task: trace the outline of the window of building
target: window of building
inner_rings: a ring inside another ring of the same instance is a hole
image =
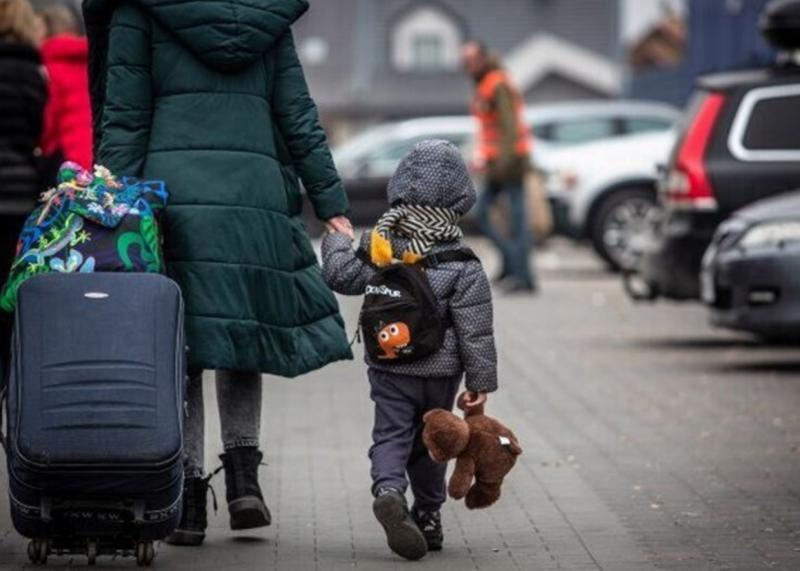
[[[414,68],[421,70],[434,70],[444,68],[444,46],[441,38],[434,34],[420,34],[414,37],[412,47],[413,52],[412,59]]]
[[[430,72],[456,69],[459,64],[459,51],[462,41],[462,33],[457,23],[447,14],[435,6],[422,5],[405,15],[398,21],[393,32],[392,53],[393,66],[398,70],[412,72]]]

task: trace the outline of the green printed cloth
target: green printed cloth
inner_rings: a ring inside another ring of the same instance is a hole
[[[160,273],[164,271],[158,217],[169,199],[165,184],[160,181],[142,181],[130,178],[117,179],[104,167],[96,167],[93,173],[82,169],[74,163],[65,163],[59,171],[58,186],[42,196],[40,205],[29,216],[22,230],[8,280],[0,294],[0,309],[7,312],[15,311],[17,291],[24,281],[38,274],[50,272],[143,272]]]

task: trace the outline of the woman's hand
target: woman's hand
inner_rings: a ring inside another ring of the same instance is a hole
[[[466,391],[464,395],[463,404],[466,410],[471,410],[479,407],[484,405],[487,401],[488,397],[488,393],[483,393],[470,391]]]
[[[326,227],[329,232],[338,232],[347,235],[351,240],[355,240],[355,236],[352,224],[346,216],[341,215],[330,219],[325,223]]]

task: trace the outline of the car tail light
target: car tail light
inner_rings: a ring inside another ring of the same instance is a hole
[[[714,210],[717,205],[705,166],[704,159],[714,125],[725,101],[724,94],[712,93],[705,97],[693,119],[680,145],[673,169],[669,172],[664,186],[666,201],[670,206],[702,210]]]

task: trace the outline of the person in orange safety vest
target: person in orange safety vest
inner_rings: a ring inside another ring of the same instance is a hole
[[[526,218],[524,179],[530,167],[530,155],[533,145],[532,135],[524,120],[524,99],[506,72],[483,44],[476,41],[469,41],[462,47],[462,60],[464,67],[477,84],[471,110],[479,125],[475,149],[474,168],[486,175],[487,185],[478,202],[478,216],[481,230],[495,245],[502,255],[503,263],[501,273],[496,279],[510,292],[533,292],[538,287],[531,263],[532,243]],[[490,212],[496,201],[502,198],[510,201],[510,235],[506,236],[491,224]]]

